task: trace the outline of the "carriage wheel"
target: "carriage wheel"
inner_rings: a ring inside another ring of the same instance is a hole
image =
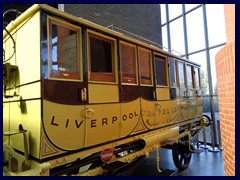
[[[185,170],[189,165],[191,158],[192,153],[188,151],[188,146],[180,144],[181,143],[174,143],[172,147],[172,155],[175,166],[180,170]]]

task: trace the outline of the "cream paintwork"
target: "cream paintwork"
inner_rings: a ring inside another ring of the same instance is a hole
[[[162,88],[157,87],[156,90],[157,100],[170,100],[170,92],[169,87],[160,87]]]
[[[75,150],[113,140],[129,135],[134,129],[136,127],[140,117],[140,98],[132,102],[125,103],[90,105],[85,106],[83,105],[77,105],[73,106],[54,103],[46,100],[43,101],[43,123],[46,135],[55,146],[65,150]],[[79,126],[81,122],[81,125],[78,129],[76,125],[76,119]]]
[[[119,90],[118,85],[100,84],[89,84],[88,87],[89,104],[90,103],[104,103],[115,102],[119,102]]]
[[[36,83],[7,91],[7,95],[13,95],[14,91],[20,96],[8,99],[3,99],[3,101],[10,101],[19,100],[21,95],[22,99],[37,98],[41,98],[40,91],[41,89],[40,84],[40,18],[40,12],[38,12],[25,19],[20,23],[16,23],[14,28],[11,32],[16,43],[16,52],[9,62],[13,65],[17,65],[19,69],[20,79],[20,84],[29,83],[35,81],[39,81],[38,83]],[[41,119],[41,103],[40,99],[36,100],[26,101],[27,114],[22,114],[21,111],[19,102],[5,103],[3,109],[4,114],[3,118],[4,124],[9,124],[8,126],[4,125],[3,131],[13,131],[18,130],[20,124],[22,124],[24,129],[28,130],[28,133],[30,137],[30,143],[31,145],[30,154],[34,157],[38,158],[39,156],[40,139]],[[4,140],[8,139],[12,147],[24,152],[23,139],[22,134],[18,134],[10,137],[11,138],[4,138]],[[5,36],[3,47],[5,47],[5,59],[8,59],[11,55],[13,51],[12,41],[9,36]],[[9,111],[9,115],[4,113],[8,113]]]
[[[28,112],[27,114],[21,114],[21,111],[19,106],[19,102],[11,103],[10,104],[10,112],[15,112],[10,114],[10,121],[6,116],[6,119],[4,115],[4,124],[10,123],[9,129],[3,129],[3,132],[11,131],[15,131],[19,129],[19,124],[22,124],[24,129],[28,130],[28,135],[32,138],[29,138],[29,144],[31,144],[30,152],[31,156],[38,158],[39,156],[40,139],[41,119],[41,101],[39,100],[34,100],[30,101],[27,101],[26,104]],[[22,134],[18,134],[10,137],[9,139],[11,147],[15,148],[23,152],[24,152],[23,139],[23,138]]]
[[[21,24],[14,30],[13,37],[16,43],[16,53],[10,61],[12,65],[16,65],[19,67],[20,71],[20,83],[23,84],[38,80],[40,80],[40,20],[40,12],[38,12],[32,16]],[[11,41],[12,40],[8,37],[7,41]],[[10,46],[10,50],[12,51],[12,46]],[[10,54],[12,53],[7,53]],[[7,56],[6,59],[8,58]]]
[[[139,103],[140,105],[140,99],[137,99],[137,100],[130,102],[125,103],[121,103],[121,122],[120,137],[123,137],[129,135],[136,127],[140,120],[141,122],[142,120],[140,114],[140,108]]]
[[[196,101],[197,115],[202,115],[203,113],[203,98],[202,97],[198,97],[197,96]]]
[[[141,113],[144,124],[148,129],[153,129],[155,127],[156,111],[156,102],[154,101],[149,101],[142,99],[141,100],[140,104],[141,106]]]
[[[102,105],[104,104],[94,105],[87,105],[87,108],[90,109],[94,110],[94,115],[90,118],[86,119],[86,132],[85,136],[86,140],[85,143],[85,147],[98,144],[109,141],[117,139],[120,137],[120,126],[121,122],[120,115],[120,105],[121,104],[118,103],[114,104],[108,104]]]
[[[85,119],[84,112],[86,109],[85,105],[68,105],[60,104],[48,101],[47,100],[43,100],[43,126],[47,136],[50,140],[55,146],[64,150],[74,150],[79,149],[84,147],[85,141],[85,131],[86,123]]]

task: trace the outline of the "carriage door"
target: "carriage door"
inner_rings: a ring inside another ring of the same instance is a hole
[[[51,17],[47,17],[47,33],[44,27],[43,29],[41,46],[42,74],[42,95],[43,99],[42,106],[43,106],[42,121],[44,126],[45,134],[42,134],[43,153],[47,153],[48,149],[46,144],[47,142],[46,136],[56,146],[65,150],[76,150],[84,147],[85,123],[85,118],[82,114],[86,106],[86,99],[83,94],[86,90],[86,86],[83,75],[82,52],[81,54],[82,44],[82,30],[81,28],[63,20],[58,19]]]
[[[185,69],[185,65],[184,63],[179,61],[178,64],[178,73],[179,81],[180,97],[180,105],[181,119],[186,119],[188,118],[187,101],[186,93],[187,91],[186,76],[185,71],[186,67]]]
[[[120,70],[120,86],[121,118],[121,123],[120,136],[123,137],[129,135],[134,129],[137,125],[139,121],[140,113],[140,90],[138,80],[137,49],[136,45],[122,41],[119,42]],[[136,128],[135,131],[139,131],[143,129],[141,128]]]
[[[119,138],[120,134],[120,113],[119,94],[119,90],[117,74],[117,58],[116,43],[116,39],[112,38],[96,32],[88,30],[87,33],[88,55],[88,101],[89,103],[85,112],[86,116],[86,146],[98,144],[104,142],[113,140]]]
[[[155,122],[156,116],[156,111],[155,113],[156,107],[156,102],[155,104],[156,95],[155,90],[153,84],[153,73],[152,52],[149,50],[144,48],[138,47],[138,53],[139,67],[140,87],[141,113],[143,120],[144,124],[148,129],[152,129],[156,126]]]
[[[196,116],[196,93],[194,87],[194,67],[188,64],[186,64],[186,75],[187,85],[187,89],[184,93],[184,98],[186,102],[186,107],[185,107],[188,112],[188,119],[193,118]]]
[[[169,81],[167,80],[169,79],[168,72],[168,63],[167,56],[155,53],[154,55],[155,71],[156,91],[156,127],[158,127],[163,126],[167,124],[171,118],[171,112],[169,107],[170,101]]]

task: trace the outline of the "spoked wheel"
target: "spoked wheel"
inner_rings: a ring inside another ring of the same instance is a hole
[[[188,150],[188,146],[186,145],[184,145],[180,143],[174,143],[172,147],[172,154],[174,163],[176,167],[180,170],[185,170],[189,165],[191,158],[192,153]]]

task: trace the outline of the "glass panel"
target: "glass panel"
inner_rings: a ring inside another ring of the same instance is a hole
[[[195,81],[194,86],[196,89],[199,89],[200,85],[199,87],[200,83],[199,85],[199,68],[195,67],[194,68],[194,77],[195,80],[194,83]]]
[[[201,87],[202,89],[203,95],[209,95],[209,86],[207,66],[206,56],[206,52],[204,50],[203,52],[195,54],[189,56],[189,60],[190,60],[201,65],[200,76]]]
[[[217,87],[217,82],[216,71],[216,67],[215,58],[216,54],[220,51],[221,48],[222,50],[222,47],[220,47],[212,49],[208,52],[210,52],[210,59],[211,69],[212,83],[213,95],[217,95],[218,94]]]
[[[193,88],[193,82],[192,71],[192,67],[188,65],[186,67],[186,72],[187,80],[188,88]]]
[[[67,26],[58,22],[56,22],[52,20],[50,20],[50,28],[49,32],[50,38],[49,36],[50,42],[50,60],[51,58],[50,67],[50,77],[53,78],[75,79],[80,79],[79,66],[79,56],[78,51],[79,43],[77,39],[78,39],[79,35],[78,30]]]
[[[142,49],[139,49],[138,53],[139,53],[140,70],[141,84],[152,85],[151,70],[151,51]]]
[[[90,76],[90,80],[95,81],[111,82],[115,82],[114,71],[113,51],[113,46],[114,42],[111,40],[101,37],[91,34],[89,34],[90,47],[89,51],[90,55],[90,69],[91,73]]]
[[[184,64],[180,62],[178,62],[178,66],[179,80],[180,87],[185,87],[185,77],[184,68]]]
[[[120,50],[121,66],[122,82],[125,83],[132,83],[136,84],[137,80],[136,82],[136,47],[134,46],[123,43],[120,43]]]
[[[202,8],[199,8],[187,14],[186,17],[188,40],[188,45],[189,53],[205,48],[205,41],[203,21]]]
[[[156,56],[155,57],[155,65],[156,77],[157,85],[163,86],[167,86],[167,80],[166,65],[166,59],[164,57]]]
[[[169,18],[170,20],[182,14],[182,4],[168,4],[169,8]]]
[[[161,24],[167,23],[166,22],[166,4],[160,4],[161,9],[160,14],[161,12]]]
[[[185,54],[185,49],[184,40],[183,23],[183,19],[182,17],[170,23],[170,27],[171,43],[172,53],[177,55],[181,55]]]
[[[163,50],[168,51],[168,40],[167,36],[168,38],[167,31],[167,26],[166,25],[162,27],[162,36],[163,46]]]
[[[199,5],[200,4],[185,4],[185,10],[186,12],[190,10]]]
[[[169,72],[170,76],[170,83],[171,87],[176,87],[177,86],[176,75],[176,65],[174,60],[169,60],[169,70],[170,74]]]
[[[208,97],[204,97],[203,100],[203,114],[209,116],[211,118],[210,102],[210,98]],[[212,142],[211,137],[211,125],[205,128],[206,140],[207,143],[211,143]],[[204,136],[200,136],[199,140],[202,141],[204,140],[203,137]]]
[[[212,46],[226,42],[226,31],[225,24],[224,9],[223,4],[206,4],[206,8],[208,32],[209,44],[210,48]]]

